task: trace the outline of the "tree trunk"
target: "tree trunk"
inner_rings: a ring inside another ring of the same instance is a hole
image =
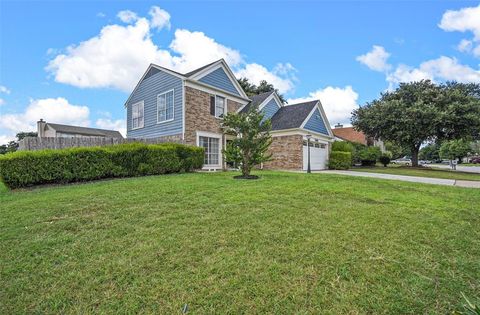
[[[244,152],[243,160],[242,165],[242,175],[246,177],[248,177],[250,174],[250,169],[249,152]]]
[[[412,167],[418,167],[418,157],[419,153],[420,145],[417,145],[412,148]]]

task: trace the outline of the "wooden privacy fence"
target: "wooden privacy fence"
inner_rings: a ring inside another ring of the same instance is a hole
[[[151,144],[155,144],[168,142],[183,143],[180,136],[165,136],[160,138],[151,138],[147,139],[139,138],[130,138],[126,139],[118,138],[99,138],[78,137],[74,138],[60,137],[27,137],[19,141],[19,146],[18,150],[31,150],[54,149],[59,149],[77,147],[83,147],[104,146],[135,142],[141,142]]]

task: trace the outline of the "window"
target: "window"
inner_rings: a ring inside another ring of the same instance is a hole
[[[142,101],[132,105],[132,129],[136,129],[145,127],[144,126],[144,102]]]
[[[163,122],[173,120],[174,116],[174,90],[170,90],[170,91],[160,94],[157,97],[157,122]]]
[[[207,165],[218,165],[219,163],[219,139],[217,138],[213,138],[200,136],[199,139],[199,146],[204,148],[205,150],[204,164]]]
[[[224,116],[225,112],[226,99],[224,97],[211,95],[213,96],[210,96],[210,114],[216,117],[220,118]]]

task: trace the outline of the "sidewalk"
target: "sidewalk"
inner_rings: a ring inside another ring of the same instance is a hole
[[[412,176],[398,175],[364,172],[353,171],[333,170],[327,170],[323,171],[318,171],[322,173],[335,174],[352,176],[376,178],[391,180],[397,180],[410,182],[431,184],[449,186],[455,186],[473,188],[480,188],[480,181],[471,181],[459,180],[447,179],[433,178]]]

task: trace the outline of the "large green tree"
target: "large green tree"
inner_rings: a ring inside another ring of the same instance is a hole
[[[480,133],[480,84],[464,84],[452,82],[440,85],[435,84],[428,80],[423,80],[418,82],[406,83],[401,83],[395,91],[382,93],[381,97],[353,111],[352,116],[352,123],[355,128],[374,138],[383,140],[392,141],[410,150],[413,166],[418,166],[418,154],[422,143],[455,139],[464,139],[478,138]]]
[[[273,91],[275,91],[278,95],[281,101],[285,104],[287,103],[287,102],[283,95],[280,94],[276,88],[265,80],[260,81],[260,83],[258,86],[252,83],[246,78],[241,78],[237,80],[240,85],[245,92],[249,97],[263,93]]]
[[[270,133],[271,127],[270,119],[264,119],[264,114],[258,111],[258,107],[254,106],[246,113],[240,113],[230,112],[224,118],[222,124],[222,128],[225,134],[232,136],[231,140],[227,141],[226,147],[223,151],[227,162],[233,162],[241,168],[242,174],[242,178],[253,178],[250,174],[253,167],[269,160],[272,156],[266,152],[272,141]]]

